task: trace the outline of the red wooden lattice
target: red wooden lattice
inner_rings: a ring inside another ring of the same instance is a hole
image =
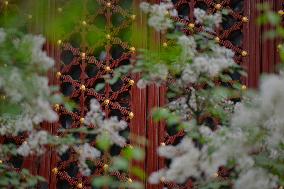
[[[101,78],[105,73],[111,74],[112,70],[123,64],[128,64],[130,59],[134,54],[135,48],[159,48],[159,44],[164,42],[162,36],[147,28],[147,18],[139,11],[139,4],[142,0],[130,0],[126,2],[133,2],[132,6],[135,16],[123,5],[127,0],[91,0],[99,4],[95,12],[87,15],[78,26],[76,30],[56,45],[47,43],[46,48],[50,55],[54,57],[58,63],[52,74],[53,82],[59,84],[63,93],[77,102],[79,108],[73,113],[56,104],[55,108],[60,116],[60,122],[53,124],[44,123],[43,127],[55,134],[63,134],[57,131],[62,127],[71,128],[82,126],[81,121],[87,111],[90,98],[97,98],[101,103],[107,116],[116,115],[130,123],[130,132],[147,138],[149,142],[146,150],[146,161],[138,163],[148,174],[165,166],[165,161],[159,158],[156,153],[156,149],[161,143],[172,144],[178,141],[184,133],[166,129],[163,123],[154,123],[151,119],[149,111],[154,107],[163,105],[166,101],[164,87],[151,86],[144,90],[139,90],[135,85],[139,75],[122,77],[118,84],[112,86],[107,84],[105,88],[98,92],[94,91],[95,84],[103,82]],[[270,2],[276,11],[282,9],[282,0],[173,0],[180,16],[173,19],[188,26],[193,22],[193,11],[194,7],[206,8],[208,12],[215,12],[219,7],[232,10],[223,24],[223,28],[218,29],[215,38],[220,44],[232,49],[236,52],[235,60],[248,71],[248,77],[243,80],[244,84],[253,87],[257,86],[260,73],[265,72],[273,72],[279,59],[276,55],[278,40],[262,41],[263,32],[268,30],[270,26],[258,27],[254,21],[260,14],[257,10],[257,4],[264,2]],[[79,174],[75,162],[72,152],[60,157],[50,151],[45,154],[40,164],[35,164],[35,158],[31,157],[24,160],[19,157],[14,157],[11,162],[18,168],[27,167],[35,174],[43,175],[48,180],[50,189],[60,188],[90,188],[89,179]],[[84,28],[84,24],[96,26],[96,22],[102,18],[105,22],[106,34],[93,45],[88,44],[85,37],[88,32]],[[133,41],[133,45],[129,45],[120,35],[126,29],[132,29],[139,40]],[[98,175],[103,174],[103,166],[108,163],[108,158],[104,157],[96,163],[96,168],[93,173]],[[190,188],[191,182],[179,186],[174,183],[163,183],[169,188]],[[114,172],[113,174],[123,181],[129,181],[130,176],[123,173]],[[56,0],[49,0],[49,8],[55,13],[58,8]],[[155,186],[149,184],[144,180],[147,189],[164,188],[163,184]],[[156,47],[149,46],[148,41],[155,39],[157,43]],[[20,144],[24,141],[24,136],[12,140]],[[6,142],[13,139],[2,138],[0,142]],[[73,36],[80,36],[79,42],[74,40]],[[147,0],[152,3],[158,3],[160,0]],[[128,119],[134,115],[133,120]],[[86,11],[89,5],[85,5]],[[199,31],[198,26],[194,28]],[[121,150],[117,149],[116,154]],[[185,33],[189,33],[186,28]],[[47,15],[51,17],[55,15]]]

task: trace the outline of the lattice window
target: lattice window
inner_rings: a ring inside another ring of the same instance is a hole
[[[207,13],[211,14],[222,9],[227,9],[229,14],[223,17],[222,25],[213,32],[207,32],[211,34],[213,39],[221,45],[226,47],[234,51],[235,55],[234,59],[238,64],[242,65],[243,61],[243,57],[248,56],[248,52],[243,48],[243,26],[249,22],[248,18],[244,14],[244,0],[225,0],[220,2],[211,0],[172,0],[178,12],[178,16],[173,18],[176,21],[181,23],[186,26],[182,29],[185,34],[190,35],[195,32],[199,32],[203,31],[202,26],[194,24],[194,8],[199,8],[203,9],[207,11]],[[177,145],[183,137],[185,133],[181,131],[174,127],[170,127],[165,130],[164,140],[160,145]],[[185,189],[192,188],[194,183],[190,178],[187,182],[182,185],[166,182],[163,180],[161,180],[165,187],[170,188],[181,189]],[[209,125],[217,125],[218,120],[214,120],[216,119],[210,117],[204,118]],[[234,80],[241,80],[240,75],[234,75]],[[165,164],[167,165],[171,163],[166,160]]]
[[[130,101],[131,99],[130,91],[134,83],[130,75],[124,75],[114,84],[106,83],[103,88],[98,91],[95,90],[97,84],[105,83],[104,77],[108,75],[112,78],[113,70],[123,65],[130,64],[130,60],[135,53],[136,49],[127,42],[128,37],[125,33],[129,28],[136,16],[130,13],[131,1],[117,1],[92,0],[82,2],[83,4],[85,17],[72,33],[65,39],[57,41],[60,48],[60,62],[57,64],[59,69],[56,75],[62,93],[76,102],[77,107],[72,113],[59,104],[54,106],[60,117],[56,131],[58,135],[65,134],[59,132],[59,128],[78,128],[83,127],[84,117],[89,108],[89,103],[92,98],[98,99],[107,117],[115,116],[128,122],[135,116],[131,111]],[[56,166],[53,170],[57,177],[57,188],[90,188],[90,181],[89,177],[85,177],[79,173],[76,161],[73,151],[68,152],[57,158]],[[119,155],[121,150],[119,146],[113,145],[109,153],[103,155],[101,159],[93,163],[92,176],[96,176],[105,174],[104,169],[110,162],[109,155]],[[123,182],[132,181],[126,173],[114,172],[109,173]],[[75,137],[93,139],[92,145],[95,145],[94,135],[81,135]],[[92,36],[97,39],[91,45],[90,41],[92,33],[104,34],[101,36]],[[127,137],[129,133],[129,128],[120,133]]]

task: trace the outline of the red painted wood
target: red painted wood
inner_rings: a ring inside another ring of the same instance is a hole
[[[144,136],[148,139],[148,145],[145,149],[146,154],[146,158],[144,162],[134,162],[134,164],[139,166],[149,174],[154,171],[158,170],[164,166],[164,161],[157,156],[156,149],[164,140],[165,134],[165,128],[164,123],[154,123],[151,117],[151,109],[165,104],[166,98],[165,100],[166,88],[164,87],[149,86],[147,89],[141,90],[134,86],[131,91],[131,104],[132,110],[135,116],[130,123],[130,130],[133,135]],[[264,2],[261,0],[244,0],[244,16],[249,17],[249,23],[243,25],[243,44],[242,49],[248,51],[249,55],[243,59],[243,66],[248,70],[248,76],[244,81],[249,87],[257,87],[261,72],[271,72],[275,70],[275,65],[279,58],[276,54],[276,46],[279,42],[279,40],[267,41],[263,41],[262,37],[265,31],[269,30],[269,27],[259,27],[256,23],[256,18],[260,15],[256,8],[258,3]],[[139,4],[143,0],[133,0],[134,11],[137,16],[137,22],[132,27],[133,31],[136,31],[142,40],[133,38],[133,43],[137,48],[142,48],[159,49],[159,45],[162,37],[157,33],[147,27],[147,19],[145,15],[143,15],[139,9]],[[50,151],[41,159],[41,162],[39,166],[35,166],[33,158],[25,161],[25,165],[46,178],[49,182],[49,189],[56,189],[56,178],[51,172],[52,168],[56,167],[57,157],[55,154]],[[58,61],[60,58],[59,50],[55,48],[56,47],[48,43],[47,52]],[[272,3],[275,10],[279,10],[281,7],[281,0],[266,0]],[[51,132],[56,132],[58,124],[50,124],[43,126]],[[162,185],[151,185],[147,183],[147,180],[144,180],[147,189],[155,189],[162,188]],[[55,0],[50,0],[51,9],[55,9]],[[139,75],[132,75],[136,83],[139,79]],[[193,11],[190,11],[189,16],[192,20],[193,16]],[[156,46],[150,43],[153,39],[156,41]],[[158,0],[149,0],[151,3],[158,2]],[[189,2],[194,4],[195,0],[190,0]],[[135,140],[131,140],[131,143],[135,144]],[[59,70],[59,68],[55,68],[54,70]],[[147,36],[151,37],[147,40]],[[191,5],[191,10],[194,8]]]

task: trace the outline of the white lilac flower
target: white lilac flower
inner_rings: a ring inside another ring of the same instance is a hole
[[[137,83],[137,87],[140,89],[143,89],[147,87],[145,86],[147,86],[149,82],[144,79],[140,79]]]
[[[214,26],[215,27],[219,27],[219,26],[222,21],[222,15],[219,13],[218,12],[214,14],[207,14],[204,10],[199,8],[195,8],[194,11],[194,15],[196,19],[196,23],[203,24],[210,30],[212,30]]]
[[[27,140],[17,149],[18,154],[22,155],[23,156],[27,156],[31,154],[33,154],[42,155],[45,151],[44,145],[48,144],[48,133],[45,131],[42,130],[37,132],[32,132],[29,136]]]
[[[26,115],[20,115],[16,117],[12,117],[4,115],[0,117],[0,135],[10,135],[15,136],[22,132],[28,131],[28,132],[32,131],[33,127],[33,123],[30,117]]]
[[[42,49],[46,39],[41,36],[26,35],[23,39],[22,42],[24,44],[29,44],[31,47],[31,63],[37,65],[41,68],[45,70],[47,70],[53,66],[54,64],[54,60],[51,58],[47,56],[46,51],[45,53]]]
[[[153,27],[158,31],[164,31],[168,29],[169,28],[173,28],[173,22],[170,16],[177,16],[177,11],[175,10],[173,5],[171,1],[165,1],[158,4],[151,5],[145,2],[142,2],[140,5],[140,9],[141,7],[142,11],[149,14],[149,17],[148,24]]]
[[[118,120],[118,118],[116,117],[112,117],[108,119],[104,119],[104,113],[99,108],[99,104],[96,99],[92,99],[90,103],[90,110],[87,114],[85,118],[85,124],[89,125],[92,124],[96,126],[96,128],[94,128],[94,132],[98,134],[99,135],[109,134],[111,142],[116,144],[122,147],[126,145],[126,140],[124,137],[120,136],[119,132],[123,130],[127,127],[127,123],[126,122],[122,120]]]
[[[87,143],[86,143],[83,145],[75,146],[74,149],[79,155],[79,159],[78,157],[79,163],[79,168],[81,173],[85,176],[89,176],[91,173],[91,171],[86,163],[86,160],[91,159],[89,160],[93,160],[101,156],[101,152],[95,148],[91,146]]]
[[[182,47],[181,60],[182,62],[186,62],[190,60],[194,57],[197,52],[196,48],[197,46],[195,40],[192,36],[187,36],[183,35],[179,37],[177,43]]]
[[[277,186],[277,178],[273,177],[273,176],[266,172],[266,170],[259,168],[253,168],[255,169],[251,169],[246,172],[241,173],[240,177],[238,178],[234,184],[233,188],[236,189],[245,189],[243,188],[250,189],[258,189],[260,188],[265,189],[269,189],[276,188]]]

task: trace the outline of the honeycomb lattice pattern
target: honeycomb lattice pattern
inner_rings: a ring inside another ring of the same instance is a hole
[[[128,122],[135,115],[131,112],[130,101],[130,91],[135,82],[128,75],[124,75],[114,84],[106,83],[104,77],[108,75],[112,77],[114,69],[122,65],[130,64],[130,58],[135,55],[135,48],[128,44],[125,30],[129,31],[129,27],[135,19],[135,15],[130,14],[129,9],[125,6],[131,6],[131,0],[127,1],[111,0],[112,1],[96,0],[83,0],[85,17],[78,25],[73,32],[66,36],[66,39],[57,40],[60,47],[60,62],[57,64],[59,69],[56,75],[57,80],[63,94],[76,102],[77,107],[72,113],[60,105],[55,105],[55,109],[61,118],[57,124],[57,134],[62,135],[60,128],[70,129],[83,127],[84,117],[88,111],[90,99],[94,98],[99,101],[107,117],[115,116]],[[56,166],[53,171],[57,178],[57,188],[91,188],[90,177],[85,177],[79,173],[77,165],[77,159],[72,151],[68,152],[57,158]],[[110,152],[103,155],[101,159],[93,162],[92,176],[104,175],[106,166],[110,163],[110,156],[120,154],[121,148],[113,144]],[[126,173],[114,172],[109,173],[121,181],[132,181]],[[92,144],[95,145],[96,141],[94,136],[80,134],[78,137],[82,139],[87,138],[93,140]],[[88,37],[93,33],[97,37],[91,45]],[[96,86],[105,82],[105,86],[99,91],[95,90]],[[120,134],[127,136],[129,128],[124,131]],[[94,4],[94,7],[89,6]]]
[[[248,52],[243,48],[243,26],[249,22],[248,18],[244,15],[244,0],[225,0],[221,1],[211,0],[172,0],[178,12],[178,16],[172,18],[177,22],[184,24],[186,26],[182,29],[185,34],[190,35],[194,32],[202,32],[202,27],[194,24],[194,8],[200,8],[206,10],[209,14],[224,9],[228,10],[229,14],[223,17],[223,21],[221,26],[211,33],[213,39],[221,45],[226,47],[234,51],[235,55],[234,59],[238,64],[242,65],[243,57],[248,56]],[[167,129],[165,134],[164,141],[161,145],[175,145],[179,143],[179,142],[185,134],[184,131],[178,131],[172,127]],[[161,180],[165,187],[169,188],[180,189],[184,189],[193,188],[193,183],[191,180],[181,185],[174,183],[166,182]],[[223,174],[221,169],[219,175]],[[234,79],[240,80],[239,77]],[[214,118],[212,121],[215,122]]]

